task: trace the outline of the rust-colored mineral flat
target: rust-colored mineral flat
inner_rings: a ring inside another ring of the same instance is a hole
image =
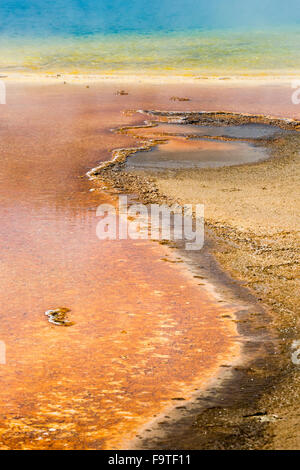
[[[0,230],[1,262],[0,266],[1,300],[0,340],[6,343],[6,364],[0,364],[0,440],[2,449],[89,449],[118,448],[124,439],[135,435],[137,429],[170,404],[173,397],[188,398],[195,386],[204,386],[223,361],[229,360],[239,350],[234,341],[235,330],[220,317],[229,312],[190,277],[186,274],[182,265],[162,262],[166,248],[147,240],[100,241],[96,236],[96,208],[102,202],[112,202],[109,195],[89,191],[91,184],[83,175],[100,161],[110,158],[111,149],[133,144],[131,137],[110,133],[112,127],[131,124],[137,119],[120,113],[124,108],[169,106],[169,92],[164,94],[155,87],[141,88],[127,97],[116,96],[114,85],[100,85],[90,88],[58,85],[39,87],[17,85],[8,87],[8,105],[1,107],[0,140],[1,161],[0,172],[1,223]],[[68,318],[75,324],[66,328],[49,323],[45,311],[61,307],[69,308]]]

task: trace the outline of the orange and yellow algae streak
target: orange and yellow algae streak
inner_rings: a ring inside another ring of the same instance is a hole
[[[133,436],[137,429],[165,407],[178,395],[188,398],[193,387],[204,385],[221,363],[229,358],[233,350],[235,330],[220,318],[227,311],[184,274],[182,266],[161,262],[166,249],[149,241],[99,241],[96,236],[96,207],[102,202],[110,202],[109,196],[89,192],[89,182],[80,176],[102,159],[109,158],[111,148],[128,145],[129,137],[112,135],[108,130],[115,125],[130,124],[129,118],[119,112],[125,107],[122,98],[115,97],[113,88],[106,86],[93,91],[85,89],[66,90],[62,87],[15,87],[9,96],[8,105],[3,107],[0,145],[2,158],[0,170],[1,223],[0,232],[1,260],[0,271],[1,293],[1,313],[0,340],[6,343],[6,364],[0,366],[0,440],[2,449],[88,449],[117,448],[125,437]],[[43,313],[58,306],[71,308],[70,319],[76,323],[68,328],[51,325]],[[147,90],[143,105],[161,98],[155,91]],[[141,91],[138,99],[130,101],[130,106],[141,104]]]

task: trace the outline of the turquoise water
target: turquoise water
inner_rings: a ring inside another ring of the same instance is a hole
[[[247,3],[234,0],[211,0],[208,4],[202,0],[155,0],[151,2],[144,0],[126,2],[122,0],[53,0],[3,0],[0,5],[0,71],[16,70],[27,71],[37,70],[61,72],[68,71],[104,73],[111,72],[166,72],[200,74],[215,74],[277,72],[287,71],[297,73],[300,69],[300,1],[292,0],[284,3],[278,0],[253,0]]]
[[[90,37],[61,37],[53,36],[41,39],[27,37],[22,39],[16,39],[10,40],[7,47],[5,38],[1,37],[0,46],[0,63],[1,71],[17,70],[30,71],[34,70],[82,72],[86,71],[98,73],[117,72],[165,72],[201,74],[221,74],[240,73],[279,72],[288,71],[297,73],[300,69],[300,32],[289,33],[281,32],[232,33],[216,31],[217,32],[194,32],[144,35],[138,34],[106,35],[97,35]]]

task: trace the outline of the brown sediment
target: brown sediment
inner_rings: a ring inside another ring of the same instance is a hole
[[[286,134],[278,134],[271,138],[245,139],[268,149],[270,158],[265,161],[231,168],[170,170],[162,172],[135,170],[131,172],[124,165],[127,158],[135,153],[137,149],[123,149],[119,154],[121,158],[104,168],[95,168],[92,176],[111,183],[120,190],[136,194],[139,199],[146,203],[204,203],[206,208],[206,224],[209,235],[209,248],[220,265],[231,273],[232,278],[238,280],[237,297],[245,295],[243,287],[254,294],[257,304],[265,308],[238,319],[240,332],[253,338],[266,324],[260,325],[258,320],[269,318],[276,335],[275,350],[268,345],[269,352],[255,358],[251,364],[238,369],[223,381],[221,389],[212,390],[211,396],[203,396],[204,405],[197,407],[193,401],[184,408],[183,416],[173,415],[171,421],[161,416],[156,420],[152,435],[143,432],[133,446],[140,448],[220,448],[294,448],[299,448],[299,435],[290,433],[288,423],[296,424],[295,410],[297,406],[295,389],[299,380],[297,370],[291,360],[291,347],[293,340],[298,339],[299,281],[299,188],[300,164],[299,159],[300,137],[297,131],[300,121],[267,116],[223,112],[185,113],[156,111],[142,112],[146,115],[154,116],[158,119],[153,125],[160,121],[220,126],[232,124],[237,125],[253,123],[266,124],[294,132]],[[209,270],[205,264],[205,253],[196,258],[189,255],[191,265],[201,265],[216,286],[218,276],[232,288],[232,281],[219,271],[217,264],[210,257]],[[177,133],[160,134],[159,130],[143,136],[143,129],[138,133],[127,128],[125,132],[143,141],[142,150],[147,150],[156,144],[158,137],[170,138]],[[229,138],[207,136],[216,140],[241,140]]]
[[[173,96],[169,99],[172,101],[176,101],[183,102],[190,101],[190,99],[185,97],[181,97]]]

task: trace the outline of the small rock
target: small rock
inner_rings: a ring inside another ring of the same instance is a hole
[[[70,313],[70,309],[63,307],[64,308],[51,309],[46,311],[44,315],[48,316],[48,321],[58,326],[70,326],[74,324],[74,323],[68,320],[67,315],[69,311]]]

